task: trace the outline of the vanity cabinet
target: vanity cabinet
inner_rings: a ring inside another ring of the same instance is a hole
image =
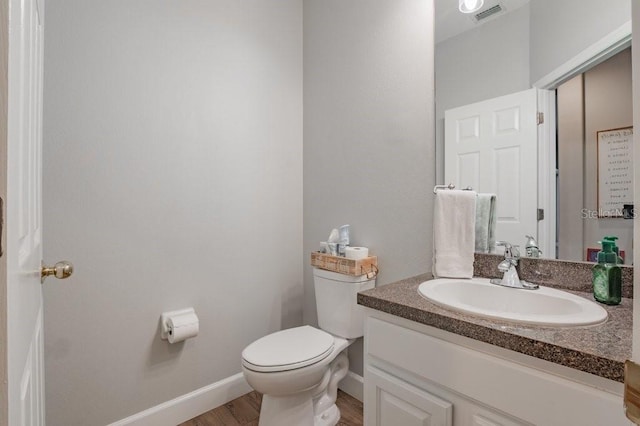
[[[371,309],[367,309],[365,328],[364,415],[365,426],[512,426],[519,425],[568,426],[602,426],[631,425],[624,415],[620,383],[587,374],[554,364]]]

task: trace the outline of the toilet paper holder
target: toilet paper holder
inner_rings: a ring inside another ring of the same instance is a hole
[[[178,316],[178,315],[195,313],[194,308],[185,308],[187,309],[178,310],[167,312],[161,313],[161,339],[168,340],[170,329],[168,322],[168,319],[173,316]]]

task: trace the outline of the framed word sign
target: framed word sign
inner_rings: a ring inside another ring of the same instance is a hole
[[[619,129],[606,130],[597,132],[598,165],[598,218],[623,217],[623,204],[633,204],[633,126]]]

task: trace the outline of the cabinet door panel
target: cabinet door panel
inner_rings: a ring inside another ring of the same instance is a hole
[[[365,413],[367,426],[452,426],[452,404],[425,391],[370,366],[366,371],[365,390],[365,410],[370,409],[375,411]]]
[[[477,415],[473,415],[471,425],[474,426],[515,426],[520,424],[514,422],[507,419],[506,418],[499,422],[481,415],[475,414]],[[521,426],[525,423],[520,423]]]
[[[471,419],[471,426],[523,426],[530,425],[532,424],[516,419],[507,417],[501,413],[495,412],[485,407],[481,407],[470,402],[468,402],[469,408],[473,413]]]

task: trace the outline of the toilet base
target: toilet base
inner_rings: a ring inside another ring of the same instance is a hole
[[[326,410],[321,414],[314,417],[314,426],[335,426],[340,419],[341,414],[337,406],[334,404]]]
[[[340,412],[336,404],[338,383],[345,377],[348,371],[348,357],[344,349],[331,363],[322,380],[316,387],[297,394],[283,396],[263,395],[262,404],[260,413],[259,426],[281,426],[285,425],[308,426],[335,426],[340,418]]]
[[[277,426],[288,425],[311,426],[334,426],[340,421],[340,412],[336,404],[334,404],[321,413],[314,416],[314,411],[313,400],[310,394],[301,394],[296,396],[280,397],[276,397],[265,395],[263,396],[259,422],[259,426]]]
[[[277,396],[263,395],[260,413],[259,426],[281,426],[286,424],[295,425],[306,425],[311,426],[310,422],[313,417],[313,402],[311,397],[311,393],[308,391],[297,395],[283,396]]]

